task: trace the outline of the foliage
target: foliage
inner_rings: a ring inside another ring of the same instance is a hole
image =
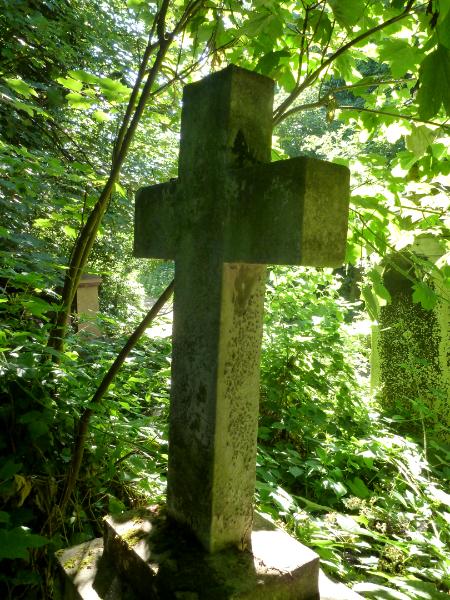
[[[58,498],[58,483],[64,480],[71,457],[74,425],[95,391],[107,367],[130,333],[109,317],[108,328],[113,337],[90,341],[79,334],[73,335],[70,341],[70,350],[62,355],[57,366],[50,360],[51,352],[46,346],[47,326],[40,312],[32,321],[24,308],[25,296],[18,294],[16,316],[26,328],[13,321],[11,313],[2,332],[1,399],[0,421],[2,426],[0,446],[3,455],[7,457],[0,468],[0,537],[2,541],[2,572],[0,587],[2,597],[16,597],[23,592],[23,585],[37,585],[34,594],[29,590],[27,597],[48,597],[50,585],[47,554],[33,550],[42,547],[49,554],[68,543],[75,544],[101,534],[101,517],[108,511],[115,511],[151,496],[153,500],[161,496],[164,489],[161,474],[166,468],[166,421],[160,417],[168,402],[168,379],[170,372],[168,341],[163,340],[149,344],[147,339],[129,355],[125,365],[93,419],[91,434],[88,440],[81,478],[64,524],[64,536],[58,531],[48,532],[45,537],[39,533],[51,515]],[[47,361],[42,365],[40,358],[47,355]],[[29,302],[28,311],[35,308],[34,303]],[[149,389],[148,380],[153,380],[153,388]]]
[[[435,266],[414,253],[410,244],[423,232],[440,237],[448,234],[449,147],[448,142],[450,5],[449,0],[373,2],[337,0],[232,0],[112,1],[108,3],[0,0],[0,122],[1,292],[1,391],[0,540],[2,568],[1,594],[6,597],[47,597],[51,586],[45,553],[97,534],[103,512],[163,496],[166,461],[166,425],[170,350],[168,340],[143,341],[132,353],[92,418],[79,483],[60,524],[53,519],[71,464],[76,429],[106,371],[143,308],[142,287],[153,298],[168,281],[173,266],[132,259],[132,198],[138,186],[175,178],[182,86],[231,62],[274,78],[278,84],[274,120],[280,148],[274,148],[274,158],[305,153],[351,165],[353,194],[347,261],[365,269],[364,301],[374,320],[381,303],[390,301],[381,273],[393,251],[406,250],[406,272],[414,287],[414,299],[428,309],[438,300],[428,281],[439,270],[441,281],[450,283],[448,253]],[[372,595],[389,586],[411,598],[418,589],[424,598],[449,584],[444,544],[448,541],[448,519],[437,480],[448,480],[448,455],[439,447],[429,448],[429,465],[413,442],[395,435],[358,382],[367,369],[358,357],[368,350],[351,342],[346,329],[358,307],[346,305],[329,273],[273,271],[268,298],[258,476],[259,506],[317,548],[328,566],[343,579],[371,581]],[[100,322],[105,337],[91,342],[64,325],[82,269],[103,275]]]
[[[139,272],[139,281],[143,286],[148,297],[153,298],[157,298],[164,288],[174,277],[174,265],[172,261],[147,260]]]
[[[265,346],[263,356],[261,416],[259,434],[257,497],[259,509],[275,520],[283,520],[287,528],[320,554],[322,564],[336,576],[348,582],[358,582],[354,589],[369,597],[416,599],[420,589],[423,598],[444,598],[450,587],[450,524],[447,511],[450,495],[444,491],[449,481],[449,450],[433,442],[427,458],[416,443],[395,433],[395,422],[388,422],[362,385],[367,366],[364,362],[363,336],[354,336],[359,327],[346,325],[346,315],[351,307],[336,295],[340,283],[329,274],[302,269],[289,270],[279,268],[271,273],[266,310]]]

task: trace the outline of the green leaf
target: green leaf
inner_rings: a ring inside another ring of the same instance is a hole
[[[423,283],[420,282],[413,285],[414,290],[413,295],[413,301],[416,303],[420,303],[424,309],[431,310],[436,304],[438,297],[436,293],[430,287]]]
[[[420,87],[417,96],[420,117],[425,120],[430,119],[435,116],[443,105],[448,115],[450,115],[450,50],[440,44],[435,51],[428,55],[423,61],[420,68]]]
[[[99,79],[100,78],[95,75],[87,72],[88,71],[80,70],[71,70],[67,73],[71,76],[70,77],[76,80],[83,82],[83,83],[96,84],[98,83]]]
[[[130,92],[130,89],[119,81],[111,79],[112,78],[99,78],[98,83],[101,89],[103,94],[107,100],[112,101],[122,101],[127,98]]]
[[[373,538],[373,534],[368,530],[361,527],[357,522],[353,516],[341,514],[336,514],[336,521],[341,528],[345,531],[355,534],[366,535]]]
[[[109,115],[103,111],[99,110],[95,110],[92,115],[95,120],[102,123],[105,122],[109,121],[110,119]]]
[[[379,303],[370,286],[368,284],[362,288],[362,295],[365,302],[367,312],[373,321],[377,321],[378,320],[380,308]]]
[[[82,89],[83,85],[84,84],[80,81],[75,79],[69,78],[64,78],[60,77],[62,78],[57,78],[56,81],[65,87],[73,91],[78,92]]]
[[[277,487],[276,491],[270,493],[271,498],[285,511],[289,511],[293,504],[293,500],[291,495],[286,492],[285,490],[280,487]]]
[[[333,29],[332,24],[327,14],[325,14],[323,10],[313,9],[309,11],[308,25],[313,34],[313,40],[322,43],[328,43],[332,34]]]
[[[34,116],[35,112],[38,112],[35,106],[16,100],[15,99],[12,103],[17,110],[21,110],[27,113],[30,117]]]
[[[447,593],[438,591],[436,584],[427,582],[417,579],[405,579],[398,577],[391,580],[400,588],[415,598],[422,600],[448,600],[449,597]]]
[[[446,16],[441,20],[443,21],[438,21],[437,28],[437,33],[440,44],[444,45],[448,49],[450,49],[450,12],[447,12]],[[447,4],[450,6],[450,3]]]
[[[255,70],[260,72],[266,75],[270,75],[274,69],[278,66],[279,62],[282,57],[289,57],[290,55],[289,51],[285,50],[280,50],[276,51],[272,51],[264,55],[258,62]]]
[[[71,92],[66,95],[66,98],[70,106],[77,109],[88,109],[93,103],[95,101],[79,93],[75,92]]]
[[[54,226],[54,222],[52,219],[48,218],[39,218],[34,220],[33,225],[38,228],[42,229],[46,229],[50,228]]]
[[[256,16],[251,17],[244,25],[242,30],[247,36],[252,37],[258,35],[264,27],[268,18],[271,15],[265,14],[256,14]]]
[[[344,495],[347,493],[347,489],[341,482],[337,482],[330,480],[330,486],[336,494],[339,497]]]
[[[127,7],[131,9],[138,9],[145,5],[153,3],[155,3],[155,0],[127,0]]]
[[[45,301],[39,298],[24,300],[22,303],[25,309],[26,309],[34,316],[39,317],[43,317],[47,313],[52,310],[53,307]]]
[[[116,182],[114,185],[114,191],[124,198],[127,198],[127,194],[125,189],[120,184]]]
[[[8,86],[16,92],[29,99],[31,96],[37,96],[37,92],[29,85],[20,78],[4,78]]]
[[[10,478],[21,470],[23,466],[22,463],[16,463],[12,460],[8,460],[0,469],[0,481],[9,479]]]
[[[364,0],[328,0],[337,22],[345,28],[350,29],[358,22],[363,15],[366,7],[366,4]]]
[[[113,514],[117,514],[125,510],[126,508],[125,504],[120,500],[111,494],[109,494],[108,497],[108,512]]]
[[[384,285],[383,280],[381,275],[377,269],[373,269],[369,272],[369,276],[372,282],[373,288],[377,296],[387,302],[391,302],[391,295],[387,289]]]
[[[362,499],[364,499],[370,496],[370,492],[366,485],[359,477],[356,477],[352,480],[346,481],[346,483],[354,495]]]
[[[48,540],[42,536],[30,533],[30,530],[24,527],[18,527],[11,530],[4,530],[0,529],[0,559],[14,559],[18,558],[27,559],[29,558],[28,549],[33,548],[38,548],[48,544]]]
[[[69,237],[69,238],[74,239],[77,237],[77,231],[73,228],[68,225],[63,226],[63,228],[64,233]]]
[[[303,469],[296,466],[293,466],[289,468],[289,472],[296,478],[300,476],[304,473],[304,471]]]
[[[352,82],[357,81],[358,78],[355,72],[355,65],[356,63],[354,58],[351,54],[347,52],[339,56],[334,62],[334,67],[336,74],[340,75],[346,82]]]
[[[284,65],[278,78],[279,82],[288,93],[294,89],[296,85],[296,81],[288,65]]]
[[[428,126],[422,125],[417,127],[412,125],[412,131],[410,135],[406,137],[406,146],[409,150],[413,152],[416,157],[421,158],[426,152],[429,146],[433,143],[436,133],[427,127]]]
[[[420,49],[410,44],[407,40],[403,39],[389,37],[382,41],[380,49],[380,59],[389,64],[392,75],[396,78],[404,76],[407,72],[414,71],[417,65],[421,62],[423,55]]]

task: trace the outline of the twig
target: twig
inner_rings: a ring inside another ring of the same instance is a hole
[[[365,108],[364,107],[344,106],[341,105],[336,107],[337,110],[354,110],[358,112],[364,112],[392,117],[400,119],[407,120],[424,124],[435,126],[446,129],[449,129],[449,125],[432,121],[422,119],[408,115],[393,113],[387,111]]]
[[[285,118],[284,114],[286,110],[305,89],[313,84],[324,70],[336,60],[340,56],[355,45],[379,31],[395,23],[409,15],[415,0],[409,0],[404,9],[400,14],[388,20],[357,36],[342,46],[305,78],[303,82],[298,86],[291,93],[276,109],[274,115],[274,125],[276,125]]]

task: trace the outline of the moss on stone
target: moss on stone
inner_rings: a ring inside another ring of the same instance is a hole
[[[379,397],[383,406],[392,415],[400,415],[404,420],[399,422],[399,430],[421,438],[425,435],[443,441],[450,441],[449,366],[449,349],[448,328],[449,313],[448,301],[443,297],[433,310],[426,310],[412,300],[413,288],[410,280],[392,267],[384,272],[384,282],[393,300],[381,309],[378,332],[374,341],[373,372],[379,386]],[[401,270],[405,272],[405,264],[400,263]]]

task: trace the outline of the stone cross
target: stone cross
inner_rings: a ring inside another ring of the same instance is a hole
[[[259,370],[266,268],[267,263],[321,266],[338,266],[344,261],[349,201],[349,171],[345,167],[305,157],[270,163],[274,82],[268,78],[233,65],[184,88],[178,180],[141,189],[136,198],[135,231],[135,256],[175,260],[175,283],[167,504],[168,514],[189,527],[209,553],[234,545],[243,548],[249,543],[252,525],[252,503],[254,494],[259,393]]]

